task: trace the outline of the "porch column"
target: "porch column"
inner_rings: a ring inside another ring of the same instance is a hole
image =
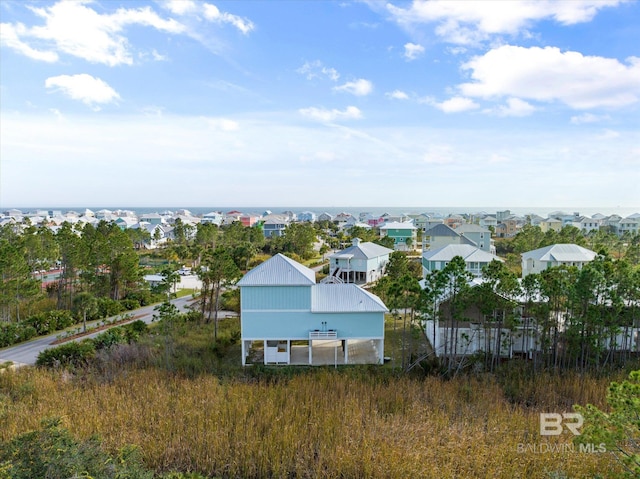
[[[264,358],[264,363],[266,366],[267,362],[267,340],[263,340],[263,344]]]
[[[311,365],[313,364],[312,353],[312,341],[310,338],[309,343],[308,349],[309,359],[309,365]]]
[[[245,342],[243,338],[241,341],[241,345],[242,363],[243,368],[246,364],[246,359]]]
[[[287,364],[288,366],[291,362],[291,340],[287,340]]]
[[[384,364],[384,339],[379,339],[378,342],[378,355],[379,355],[378,359],[380,364]]]
[[[346,338],[344,341],[344,363],[345,365],[348,364],[348,341]]]

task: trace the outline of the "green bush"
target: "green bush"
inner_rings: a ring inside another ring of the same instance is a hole
[[[38,335],[34,327],[25,323],[0,323],[0,347],[6,347],[21,342],[26,341]]]
[[[37,330],[30,325],[20,324],[17,330],[17,334],[16,341],[18,343],[27,341],[37,336]]]
[[[118,301],[108,298],[98,298],[98,318],[105,318],[117,315],[125,310],[124,306]]]
[[[70,311],[64,310],[55,310],[51,311],[43,312],[31,316],[23,322],[36,329],[37,335],[44,335],[52,333],[56,331],[64,329],[76,323]]]
[[[121,343],[125,341],[124,337],[124,333],[123,329],[116,327],[117,328],[112,328],[102,333],[97,336],[92,340],[96,350],[106,349],[116,344]]]
[[[194,311],[192,310],[182,314],[181,316],[183,317],[185,322],[200,322],[202,319],[202,315],[200,311]]]
[[[71,341],[62,345],[42,351],[38,356],[35,365],[49,367],[69,367],[79,367],[87,364],[95,355],[95,346],[93,340],[86,340],[79,342]]]
[[[75,320],[71,312],[67,310],[56,310],[48,312],[51,318],[55,318],[57,330],[64,329],[75,324]]]
[[[84,441],[77,441],[68,430],[60,426],[60,419],[42,420],[41,429],[22,434],[5,443],[0,443],[0,479],[27,479],[40,478],[57,479],[78,478],[113,479],[118,478],[141,479],[153,479],[153,473],[144,467],[139,451],[136,447],[128,446],[121,449],[116,457],[109,456],[102,448],[100,440],[95,436]]]
[[[144,321],[140,320],[135,321],[123,326],[122,327],[124,334],[124,339],[129,343],[133,342],[137,342],[142,334],[145,334],[148,330],[148,326]]]
[[[124,299],[120,301],[120,302],[124,309],[129,311],[132,310],[140,308],[141,305],[139,301],[134,299]]]

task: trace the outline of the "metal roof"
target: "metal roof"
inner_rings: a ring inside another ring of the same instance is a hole
[[[447,225],[440,223],[427,230],[424,234],[427,236],[444,236],[457,237],[462,236],[453,229]]]
[[[314,271],[279,253],[246,273],[244,277],[237,283],[240,286],[304,286],[313,285],[316,283]]]
[[[372,242],[365,242],[363,243],[359,243],[352,246],[335,254],[330,256],[330,258],[339,258],[346,257],[343,255],[351,255],[351,257],[359,259],[369,259],[387,255],[393,252],[393,250]]]
[[[598,255],[595,252],[575,244],[557,244],[522,253],[522,258],[526,260],[531,259],[539,261],[576,262],[588,262],[593,260]]]
[[[376,312],[388,312],[388,310],[380,298],[373,294],[368,292],[354,284],[335,284],[327,283],[325,284],[318,284],[312,287],[312,298],[311,311],[315,313],[341,313]]]
[[[490,233],[490,230],[487,229],[478,225],[472,224],[462,224],[455,229],[455,231],[462,234],[463,233]]]
[[[399,222],[393,221],[395,222],[389,222],[380,227],[381,230],[394,229],[403,229],[416,230],[417,228],[410,222]]]
[[[456,256],[460,256],[467,262],[473,262],[488,263],[494,260],[502,262],[505,260],[497,256],[470,245],[448,245],[431,251],[427,251],[423,253],[422,257],[429,261],[450,261]]]

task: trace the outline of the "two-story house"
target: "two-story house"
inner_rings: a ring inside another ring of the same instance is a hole
[[[314,346],[320,343],[332,342],[335,346],[335,364],[349,364],[352,346],[371,349],[372,353],[368,357],[370,362],[382,364],[384,360],[384,315],[388,310],[380,298],[354,284],[317,284],[314,271],[281,254],[278,254],[248,272],[239,282],[241,302],[241,330],[242,364],[245,365],[254,344],[263,350],[265,364],[314,364]]]
[[[326,282],[340,280],[337,282],[364,284],[376,281],[382,277],[386,266],[389,261],[389,257],[393,250],[382,246],[372,242],[363,242],[358,238],[354,238],[352,246],[329,256],[330,266],[329,275]]]
[[[423,252],[422,257],[423,276],[437,270],[442,270],[451,262],[454,257],[459,256],[463,258],[465,262],[467,271],[478,277],[482,277],[482,269],[494,260],[504,262],[502,258],[482,250],[474,246],[466,244],[452,245],[454,244]]]
[[[380,227],[380,232],[382,237],[390,237],[394,239],[394,249],[397,251],[411,251],[416,249],[417,245],[417,228],[410,222],[388,222]]]
[[[526,252],[521,254],[522,262],[522,276],[523,278],[532,273],[540,273],[550,267],[565,266],[574,266],[580,269],[587,263],[593,261],[597,255],[595,252],[575,244],[556,244]]]

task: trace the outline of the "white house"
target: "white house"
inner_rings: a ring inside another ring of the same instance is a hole
[[[384,314],[389,311],[379,298],[354,284],[316,284],[314,271],[281,254],[278,254],[251,270],[238,282],[241,298],[241,329],[242,365],[246,364],[254,344],[263,349],[264,364],[318,364],[313,357],[322,349],[319,344],[334,344],[335,364],[350,364],[355,349],[368,348],[372,353],[368,355],[356,354],[359,359],[366,358],[368,363],[384,363]]]
[[[377,280],[382,277],[385,268],[389,260],[389,255],[394,251],[390,249],[372,242],[363,242],[358,238],[354,238],[352,246],[346,249],[329,256],[330,266],[329,276],[326,278],[327,282],[341,282],[361,284],[369,283]]]
[[[532,273],[540,273],[548,268],[564,265],[567,266],[574,266],[580,268],[585,264],[592,261],[598,255],[595,252],[575,244],[556,244],[520,254],[522,258],[522,276],[523,278]]]
[[[432,271],[441,270],[455,257],[459,256],[463,258],[465,262],[467,271],[478,277],[482,276],[482,269],[494,260],[504,262],[502,258],[482,250],[474,246],[465,244],[459,245],[449,245],[433,250],[423,252],[422,259],[423,275],[425,276]]]

